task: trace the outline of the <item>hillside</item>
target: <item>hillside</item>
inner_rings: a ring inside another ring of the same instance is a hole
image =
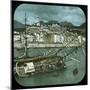
[[[14,20],[14,30],[19,32],[23,32],[25,29],[25,25],[21,23],[16,20]]]

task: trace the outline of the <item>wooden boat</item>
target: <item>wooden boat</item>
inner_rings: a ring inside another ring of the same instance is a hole
[[[37,57],[30,59],[31,58],[22,59],[16,62],[16,74],[21,77],[24,77],[36,74],[41,73],[54,71],[58,70],[63,69],[65,65],[64,62],[63,58],[59,56],[51,56],[47,57]]]

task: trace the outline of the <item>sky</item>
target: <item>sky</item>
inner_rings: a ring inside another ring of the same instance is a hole
[[[25,23],[25,12],[26,14],[27,20],[27,24],[32,24],[37,22],[41,20],[43,21],[47,21],[46,22],[50,20],[58,20],[56,21],[61,22],[66,21],[71,23],[76,26],[80,26],[81,24],[85,22],[85,16],[83,10],[76,6],[61,6],[47,5],[31,4],[23,4],[19,5],[16,9],[14,13],[14,20],[16,20],[22,23]]]

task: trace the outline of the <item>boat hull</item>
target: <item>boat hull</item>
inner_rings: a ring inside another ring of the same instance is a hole
[[[58,56],[53,56],[55,57],[46,57],[34,58],[33,60],[25,59],[19,62],[16,62],[16,74],[20,77],[26,77],[32,75],[34,75],[40,73],[50,72],[63,69],[65,65],[63,58]]]

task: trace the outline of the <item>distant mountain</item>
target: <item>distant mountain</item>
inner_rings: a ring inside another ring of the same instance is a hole
[[[84,23],[80,25],[80,28],[85,28],[86,27],[86,23]]]
[[[60,22],[60,25],[63,27],[70,27],[70,28],[74,26],[72,23],[65,21],[64,22]]]
[[[48,21],[47,24],[49,25],[56,24],[60,25],[60,23],[59,22],[55,20],[50,20],[52,21]]]
[[[39,26],[43,25],[43,26],[48,24],[43,21],[39,21],[35,23],[30,26]]]
[[[16,20],[14,20],[14,30],[19,32],[23,32],[25,29],[25,25]]]
[[[47,25],[47,23],[43,21],[39,21],[40,25]]]
[[[86,23],[84,23],[79,26],[74,26],[68,31],[75,33],[77,33],[79,35],[85,36],[86,32],[85,26],[86,28]]]
[[[38,22],[33,24],[32,26],[37,26],[38,24],[41,25],[46,26],[56,24],[61,26],[62,27],[67,27],[68,29],[72,28],[70,29],[74,29],[77,28],[75,29],[85,28],[86,24],[86,23],[81,24],[80,26],[76,26],[74,25],[70,22],[65,21],[61,22],[59,22],[55,20],[51,20],[47,22],[41,21]]]

